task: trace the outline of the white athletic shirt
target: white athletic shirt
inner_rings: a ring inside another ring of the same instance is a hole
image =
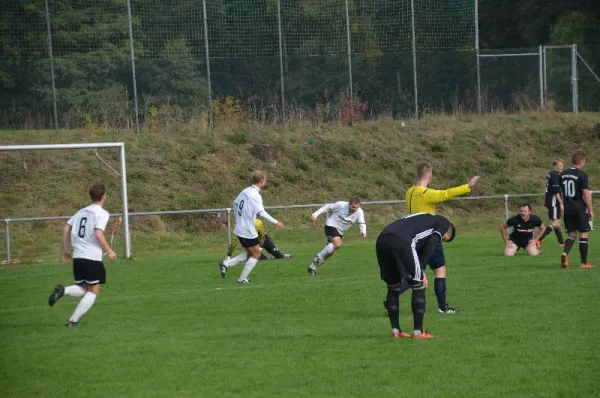
[[[327,212],[329,216],[325,223],[326,226],[330,226],[336,228],[341,235],[345,234],[347,230],[354,224],[358,222],[361,234],[366,234],[366,225],[363,211],[361,207],[354,213],[350,213],[350,204],[346,201],[340,201],[329,204],[322,207],[311,215],[316,218],[323,213]]]
[[[102,249],[95,235],[95,230],[98,229],[104,231],[109,220],[109,213],[97,204],[91,204],[78,212],[66,222],[72,227],[71,236],[71,241],[73,248],[73,258],[82,258],[97,261],[102,261]]]
[[[250,239],[257,238],[258,234],[255,227],[256,216],[258,215],[262,218],[274,224],[278,224],[278,221],[272,217],[264,210],[262,198],[259,192],[260,189],[254,185],[252,185],[241,192],[236,198],[233,203],[233,210],[235,214],[235,225],[234,234],[239,237]]]

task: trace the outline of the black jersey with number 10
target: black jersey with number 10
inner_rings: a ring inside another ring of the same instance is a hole
[[[583,199],[583,190],[588,188],[588,175],[580,169],[575,167],[571,167],[563,172],[560,177],[561,187],[565,208],[565,212],[569,212],[569,210],[582,210],[586,209],[586,205]]]

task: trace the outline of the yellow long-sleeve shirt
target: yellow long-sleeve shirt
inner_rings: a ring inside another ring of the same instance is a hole
[[[436,211],[435,204],[446,201],[454,197],[463,195],[470,192],[470,188],[467,184],[443,190],[437,190],[419,186],[413,186],[406,192],[405,203],[407,214],[419,213],[420,212],[435,213]]]
[[[263,242],[264,244],[265,236],[264,226],[263,221],[257,218],[255,221],[255,227],[258,234],[258,238],[261,244],[261,246]],[[238,239],[236,235],[233,235],[232,243],[228,249],[228,256],[230,256],[237,245],[239,240]]]

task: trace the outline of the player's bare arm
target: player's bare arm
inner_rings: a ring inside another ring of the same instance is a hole
[[[546,225],[542,223],[540,227],[539,228],[538,234],[534,237],[533,241],[535,242],[540,241],[541,238],[544,234],[546,230]]]
[[[65,263],[71,262],[70,261],[72,257],[70,247],[70,236],[72,228],[71,226],[67,224],[64,228],[63,231],[63,242],[62,261]]]
[[[95,236],[98,242],[103,249],[104,249],[108,256],[111,261],[115,261],[117,257],[117,255],[112,249],[106,240],[103,231],[99,229],[96,229],[94,233]]]
[[[473,176],[468,182],[468,184],[469,188],[473,188],[476,184],[480,177],[481,176]]]
[[[505,244],[507,244],[510,242],[508,236],[507,230],[508,226],[506,223],[502,223],[500,227],[500,231]]]

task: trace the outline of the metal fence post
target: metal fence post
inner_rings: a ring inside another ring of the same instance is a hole
[[[9,219],[5,219],[5,232],[6,240],[7,260],[7,264],[10,264],[11,257],[10,244],[10,235],[9,224],[10,220]]]
[[[128,23],[130,39],[130,54],[132,71],[132,75],[134,96],[135,117],[136,133],[139,133],[139,112],[138,101],[137,88],[136,75],[135,60],[134,43],[132,25],[132,20],[131,7],[130,0],[127,0]]]
[[[53,54],[52,39],[50,19],[48,0],[45,0],[45,9],[47,29],[49,55],[50,59],[51,79],[53,98],[54,127],[58,132],[57,107],[57,97],[56,93],[55,80],[54,63]]]
[[[204,0],[202,1],[203,9],[203,22],[204,26],[205,46],[206,65],[207,71],[207,86],[208,92],[209,114],[209,124],[212,131],[214,124],[214,112],[212,100],[211,76],[210,71],[209,46],[206,5],[206,1]],[[214,135],[214,129],[213,132]]]
[[[350,25],[348,0],[345,0],[345,4],[347,32],[347,48],[348,62],[349,84],[349,111],[350,123],[352,123],[354,119],[353,92],[352,64],[351,47]]]
[[[572,105],[574,113],[578,113],[578,84],[577,61],[577,45],[573,44],[571,48],[572,50],[571,58],[572,68],[572,99],[573,105]]]
[[[540,107],[542,110],[545,109],[544,92],[544,78],[543,57],[543,46],[539,46],[539,82],[540,88],[539,86],[540,94]]]
[[[281,93],[282,118],[282,122],[286,124],[285,103],[284,74],[283,59],[283,35],[282,28],[281,11],[281,7],[280,0],[277,0],[278,24],[279,48],[280,75]]]
[[[478,114],[482,115],[481,85],[480,64],[479,50],[480,52],[479,43],[479,37],[478,14],[478,0],[474,0],[475,8],[475,42],[476,54],[477,90],[477,94]]]
[[[545,94],[547,91],[547,46],[543,46],[543,88]]]
[[[416,49],[415,24],[414,0],[411,0],[411,25],[412,47],[413,69],[414,98],[415,119],[419,119],[418,96],[417,72]]]
[[[505,213],[505,220],[508,220],[509,216],[509,212],[508,201],[509,195],[507,194],[504,195]]]

